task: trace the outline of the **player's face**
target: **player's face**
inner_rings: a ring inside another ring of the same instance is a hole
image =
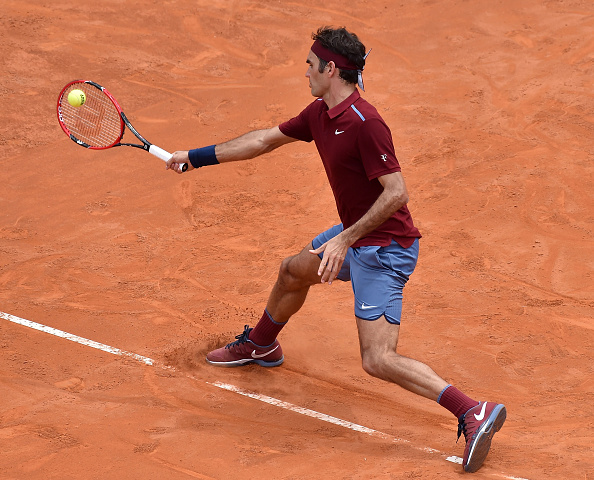
[[[328,78],[325,74],[326,70],[325,68],[323,73],[319,73],[319,58],[311,51],[310,51],[306,61],[308,68],[305,75],[309,80],[309,86],[311,90],[311,94],[315,97],[323,97],[329,86]]]

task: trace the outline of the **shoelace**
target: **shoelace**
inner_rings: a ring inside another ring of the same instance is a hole
[[[249,339],[249,333],[252,329],[248,325],[244,325],[244,331],[240,334],[235,337],[237,340],[225,346],[227,347],[224,348],[228,349],[235,346],[242,344],[248,341]]]
[[[464,433],[465,440],[467,435],[466,430],[466,426],[464,421],[465,417],[465,415],[460,417],[458,425],[457,438],[456,443],[458,442],[463,432]]]

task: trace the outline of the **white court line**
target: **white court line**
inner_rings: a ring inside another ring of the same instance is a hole
[[[84,345],[104,351],[115,355],[128,356],[140,362],[150,365],[154,365],[155,362],[152,359],[103,344],[56,329],[18,317],[2,312],[0,312],[0,317],[11,322],[18,324],[37,330]]]
[[[439,451],[428,447],[419,447],[414,445],[408,440],[398,438],[392,435],[312,410],[260,394],[247,391],[235,386],[216,381],[218,382],[205,382],[205,383],[228,391],[297,413],[372,436],[380,438],[396,443],[405,444],[411,447],[428,453],[446,455]],[[147,365],[169,369],[173,368],[158,364],[155,360],[100,343],[72,334],[34,322],[2,312],[0,312],[0,317],[11,322],[53,335],[71,341],[116,355],[127,356]],[[509,480],[529,480],[529,479],[501,474],[492,473],[488,475]],[[455,456],[448,456],[445,460],[453,463],[462,464],[462,458]]]
[[[253,399],[310,417],[314,418],[372,436],[381,438],[396,443],[403,443],[423,451],[430,453],[442,453],[437,450],[427,447],[416,447],[407,440],[398,438],[388,434],[357,424],[328,415],[273,398],[265,395],[249,392],[238,387],[217,381],[213,383],[205,382],[209,384]]]

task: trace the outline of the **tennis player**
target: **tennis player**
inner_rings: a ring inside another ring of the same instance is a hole
[[[288,321],[303,305],[310,287],[317,284],[331,284],[336,280],[351,282],[354,294],[354,312],[358,329],[363,368],[367,373],[437,402],[459,419],[458,438],[464,433],[466,441],[463,463],[464,471],[473,472],[479,469],[488,453],[494,433],[500,429],[507,417],[504,404],[476,401],[442,379],[427,365],[397,353],[402,306],[403,288],[416,267],[421,235],[414,224],[407,206],[408,193],[394,149],[390,130],[375,108],[361,97],[358,87],[363,90],[362,74],[367,56],[365,48],[356,35],[343,28],[323,27],[313,34],[313,44],[307,56],[307,77],[314,100],[299,115],[273,128],[254,131],[224,143],[187,151],[176,151],[166,167],[179,173],[180,164],[190,163],[188,170],[220,163],[250,159],[294,141],[315,142],[333,192],[341,222],[316,236],[300,253],[284,260],[262,316],[254,328],[247,326],[234,342],[208,353],[206,359],[212,365],[228,367],[254,363],[267,367],[279,366],[285,360],[277,336]]]

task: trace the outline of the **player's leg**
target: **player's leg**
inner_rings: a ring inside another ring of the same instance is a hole
[[[505,405],[489,402],[477,402],[441,378],[428,366],[416,360],[399,355],[397,349],[402,307],[402,292],[405,284],[414,269],[418,252],[418,242],[405,249],[394,243],[386,248],[364,247],[354,252],[350,262],[353,290],[355,294],[355,312],[357,319],[363,367],[369,374],[397,384],[408,390],[437,402],[456,416],[459,422],[458,436],[464,433],[466,444],[463,460],[464,471],[474,472],[482,465],[489,451],[492,437],[502,426],[506,417]]]
[[[344,229],[341,224],[332,227],[315,237],[298,255],[287,258],[281,264],[276,282],[270,294],[263,316],[250,334],[250,339],[260,345],[266,345],[273,342],[290,317],[300,309],[305,301],[310,287],[316,284],[320,284],[320,278],[318,272],[321,256],[310,253],[310,249],[316,249],[321,245],[340,233]],[[336,278],[342,281],[350,281],[350,261],[351,253],[350,249]]]
[[[463,432],[466,442],[462,465],[466,472],[475,472],[481,467],[489,451],[492,439],[495,433],[500,430],[506,418],[506,409],[504,405],[491,402],[476,402],[439,377],[430,367],[416,360],[397,354],[399,325],[389,323],[383,318],[372,321],[357,318],[357,322],[363,367],[366,372],[373,376],[396,384],[414,393],[436,401],[456,415],[459,422],[458,439]]]
[[[229,367],[256,363],[262,366],[271,367],[281,365],[284,360],[282,349],[276,338],[290,317],[300,309],[305,300],[310,286],[320,281],[317,272],[319,261],[318,257],[310,253],[311,243],[297,255],[284,259],[281,265],[276,282],[269,297],[266,309],[254,329],[245,324],[243,333],[237,336],[236,341],[208,353],[206,359],[212,365]]]
[[[312,247],[311,241],[299,254],[285,259],[282,261],[275,284],[269,296],[266,309],[270,316],[278,323],[286,323],[292,315],[298,311],[305,301],[309,289],[312,285],[320,283],[320,278],[317,274],[320,262],[318,256],[309,252]]]
[[[351,261],[351,272],[352,284],[355,297],[355,308],[362,360],[364,370],[371,375],[399,385],[408,390],[436,401],[440,393],[448,384],[429,367],[423,363],[401,355],[397,352],[402,306],[402,296],[404,287],[416,266],[418,256],[419,244],[417,240],[407,249],[394,242],[386,247],[369,246],[355,249]]]
[[[236,366],[254,363],[264,366],[278,366],[283,362],[284,358],[281,347],[276,338],[291,316],[299,310],[303,304],[312,285],[320,283],[320,278],[317,273],[321,259],[308,251],[319,246],[342,231],[342,225],[337,225],[320,234],[298,254],[287,258],[282,262],[278,274],[277,279],[269,297],[266,308],[261,318],[253,329],[246,325],[242,334],[237,336],[236,341],[207,354],[207,361],[213,365],[222,366]],[[347,257],[337,278],[344,280],[350,279],[349,268],[349,262]]]
[[[382,317],[373,321],[357,318],[357,323],[363,368],[368,373],[373,376],[396,384],[414,393],[436,401],[439,395],[448,384],[445,380],[440,377],[428,366],[416,360],[397,354],[397,347],[400,325],[389,323]]]

